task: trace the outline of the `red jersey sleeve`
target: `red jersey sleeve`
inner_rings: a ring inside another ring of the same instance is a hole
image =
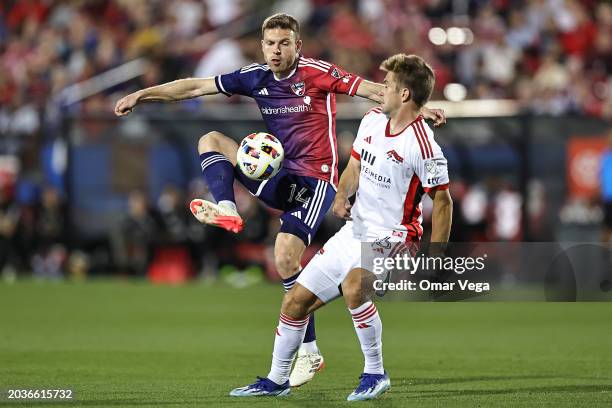
[[[352,96],[356,93],[362,78],[356,75],[349,73],[337,66],[324,61],[309,58],[301,57],[299,65],[305,67],[309,67],[317,69],[320,73],[316,76],[315,85],[322,90],[338,94],[346,94]]]

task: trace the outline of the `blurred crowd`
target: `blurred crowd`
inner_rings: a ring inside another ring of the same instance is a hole
[[[293,13],[303,24],[304,54],[331,61],[368,78],[379,79],[378,63],[387,56],[398,51],[420,54],[435,67],[437,76],[435,99],[443,98],[445,86],[451,82],[465,86],[466,97],[474,99],[509,98],[518,100],[524,108],[539,113],[576,112],[599,116],[612,116],[612,6],[610,2],[589,0],[527,0],[523,1],[425,0],[410,2],[395,0],[296,0],[292,1],[240,0],[84,0],[64,1],[42,0],[6,0],[0,4],[0,132],[31,134],[39,130],[56,115],[58,97],[67,86],[87,79],[139,57],[147,58],[143,74],[132,81],[111,87],[71,108],[78,111],[109,112],[116,97],[126,91],[183,77],[212,75],[235,69],[254,60],[260,61],[259,26],[264,16],[278,10]],[[447,30],[453,27],[468,29],[470,38],[452,42],[432,38],[432,28]]]

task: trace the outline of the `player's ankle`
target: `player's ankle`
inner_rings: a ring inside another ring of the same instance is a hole
[[[313,340],[313,341],[301,344],[299,349],[298,351],[298,355],[313,354],[319,354],[319,350],[317,346],[316,340]]]

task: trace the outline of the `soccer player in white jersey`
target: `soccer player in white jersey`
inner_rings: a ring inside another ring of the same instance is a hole
[[[398,54],[384,61],[380,68],[386,72],[381,107],[370,110],[362,119],[349,162],[341,177],[333,206],[334,214],[348,221],[325,245],[305,268],[294,286],[284,297],[275,338],[271,370],[267,376],[250,385],[232,390],[231,396],[282,396],[290,393],[289,378],[291,363],[302,341],[310,313],[340,295],[340,285],[366,361],[358,386],[348,397],[348,401],[374,399],[387,390],[391,384],[383,365],[382,348],[382,323],[376,307],[371,301],[373,274],[362,266],[362,243],[373,248],[379,246],[383,255],[390,256],[400,247],[410,247],[419,242],[422,234],[421,199],[425,192],[433,199],[432,242],[446,243],[449,237],[452,217],[452,201],[448,189],[449,180],[446,160],[429,127],[424,121],[420,111],[429,98],[434,84],[434,72],[419,56]],[[352,208],[347,199],[356,193],[356,199]]]

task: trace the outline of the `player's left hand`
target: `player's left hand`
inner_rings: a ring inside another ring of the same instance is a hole
[[[423,107],[421,111],[422,114],[425,119],[429,119],[433,121],[434,126],[437,127],[442,125],[446,123],[446,118],[443,109],[431,109]]]
[[[334,215],[345,220],[350,221],[352,220],[350,210],[352,206],[348,200],[341,197],[337,195],[333,203],[332,207],[332,211]]]

